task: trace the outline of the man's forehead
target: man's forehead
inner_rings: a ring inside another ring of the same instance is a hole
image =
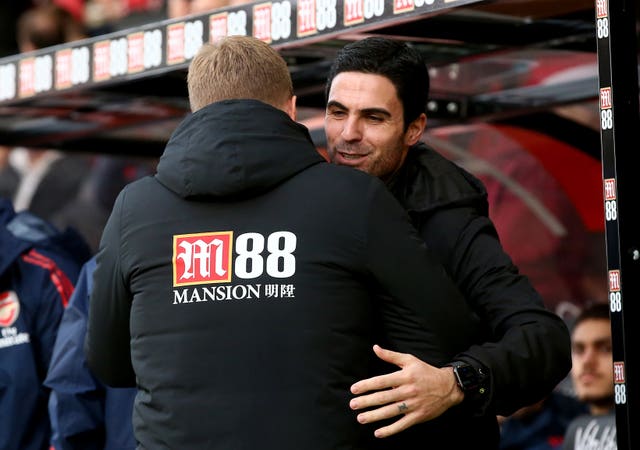
[[[341,72],[332,80],[331,87],[329,91],[329,102],[338,102],[344,106],[351,107],[351,105],[359,109],[382,108],[388,109],[390,107],[401,106],[395,87],[389,79],[381,75],[358,72]]]
[[[331,89],[338,85],[342,86],[347,85],[356,85],[360,88],[378,88],[383,87],[395,93],[396,90],[394,85],[390,79],[383,75],[371,73],[352,71],[345,71],[337,74],[333,79],[331,83]]]
[[[595,345],[606,344],[611,343],[611,337],[607,335],[592,335],[583,337],[574,340],[574,345],[584,345],[582,346],[591,345]]]
[[[611,338],[610,321],[603,319],[589,319],[582,322],[575,327],[572,338],[574,342],[580,342],[585,343],[605,340],[610,342]]]

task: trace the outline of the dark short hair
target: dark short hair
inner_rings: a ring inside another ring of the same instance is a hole
[[[576,318],[573,324],[573,330],[581,323],[587,320],[593,319],[597,319],[610,320],[610,315],[609,304],[604,302],[599,302],[588,305],[584,308]]]
[[[425,110],[429,92],[429,75],[425,60],[417,49],[404,42],[381,37],[371,37],[356,41],[348,44],[339,51],[331,67],[324,93],[327,100],[333,79],[341,72],[359,72],[383,76],[390,80],[396,89],[398,97],[403,106],[404,123],[405,128]]]

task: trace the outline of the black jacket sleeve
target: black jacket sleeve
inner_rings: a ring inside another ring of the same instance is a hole
[[[97,263],[94,275],[90,302],[87,335],[85,343],[85,351],[89,367],[102,382],[113,387],[134,387],[136,383],[130,355],[130,315],[132,296],[123,277],[122,267],[123,259],[120,235],[123,206],[126,193],[126,188],[116,200],[112,213],[106,224],[97,256]]]
[[[437,254],[447,270],[463,293],[469,306],[478,316],[487,329],[487,335],[479,345],[474,345],[455,357],[489,371],[489,393],[484,404],[478,406],[480,410],[490,409],[495,414],[508,415],[522,407],[536,402],[554,388],[567,374],[571,368],[570,339],[568,329],[560,317],[545,308],[541,298],[525,276],[521,275],[501,246],[497,233],[490,219],[485,216],[476,214],[472,208],[460,207],[435,212],[417,223],[421,235],[429,247]]]

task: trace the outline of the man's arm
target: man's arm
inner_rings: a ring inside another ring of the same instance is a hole
[[[129,321],[132,297],[128,289],[122,267],[124,257],[121,250],[121,223],[126,193],[126,188],[118,197],[104,230],[97,258],[89,307],[88,329],[85,344],[85,352],[89,367],[101,382],[114,387],[134,387],[136,383],[130,355],[130,334]]]
[[[471,209],[458,208],[438,212],[420,227],[420,233],[432,250],[441,257],[447,270],[463,293],[471,309],[475,311],[488,329],[488,334],[483,341],[459,354],[456,358],[488,369],[489,391],[485,402],[477,404],[479,413],[488,408],[492,413],[507,416],[524,406],[534,403],[550,392],[569,372],[571,365],[571,348],[569,331],[561,318],[544,307],[542,299],[525,276],[521,275],[501,246],[495,227],[489,218],[474,214]],[[449,239],[439,230],[446,224],[451,231]]]
[[[89,286],[95,264],[95,260],[90,260],[82,269],[77,285],[62,318],[55,343],[53,355],[45,383],[51,390],[49,402],[49,413],[51,421],[53,446],[57,449],[91,449],[104,447],[104,391],[87,369],[83,349],[87,321]]]
[[[481,414],[488,410],[492,413],[507,415],[524,405],[534,402],[553,389],[570,370],[570,345],[568,329],[560,318],[544,308],[541,300],[526,278],[518,274],[510,259],[503,251],[492,223],[485,217],[474,215],[467,208],[439,212],[420,227],[421,235],[444,263],[448,271],[462,290],[469,305],[489,327],[490,335],[454,358],[470,363],[485,373],[487,387],[484,397],[474,404],[477,413]],[[400,371],[355,383],[351,390],[357,397],[352,400],[352,407],[359,410],[376,406],[380,407],[359,415],[363,421],[369,422],[390,418],[387,398],[380,391],[399,385],[408,394],[403,398],[393,398],[395,402],[406,401],[420,406],[422,414],[402,423],[398,421],[378,431],[384,436],[396,433],[412,425],[436,418],[434,403],[441,404],[440,413],[454,405],[460,392],[452,391],[453,377],[441,376],[441,371],[450,369],[438,369],[409,354],[397,354],[392,357],[376,352],[381,358],[398,366]]]

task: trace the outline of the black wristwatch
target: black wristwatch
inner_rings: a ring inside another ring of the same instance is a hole
[[[469,400],[473,401],[482,398],[486,392],[485,377],[481,369],[478,369],[468,363],[460,361],[455,361],[448,365],[452,367],[458,385],[465,394],[465,403]]]

